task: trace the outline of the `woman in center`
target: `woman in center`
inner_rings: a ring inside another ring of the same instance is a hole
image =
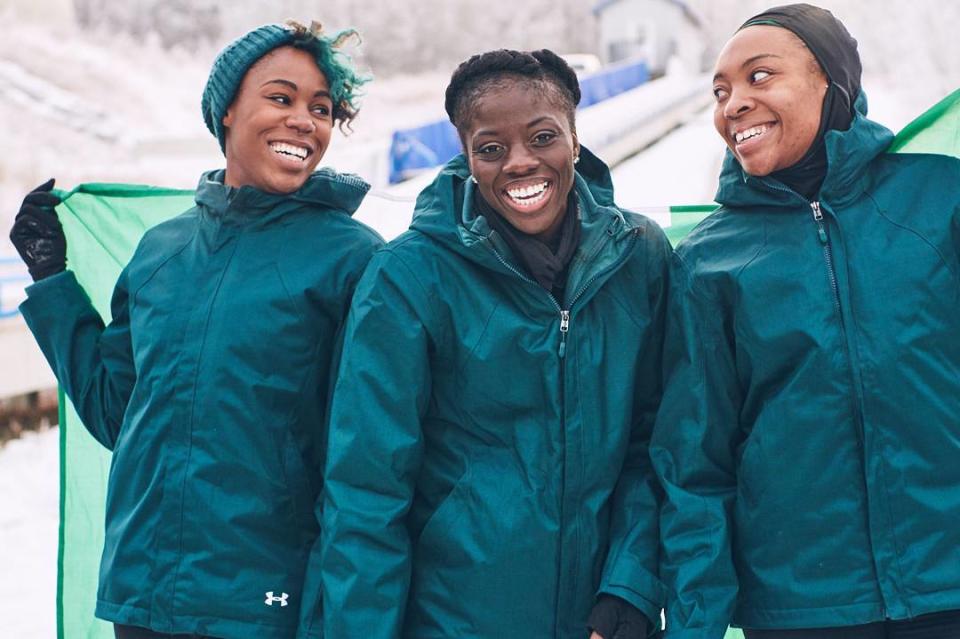
[[[575,72],[553,52],[496,50],[472,57],[456,70],[446,91],[446,110],[459,135],[464,154],[450,161],[419,197],[410,230],[375,255],[357,289],[348,320],[331,413],[325,484],[323,560],[325,638],[525,637],[530,638],[645,637],[659,617],[664,592],[657,577],[657,494],[647,452],[652,420],[659,402],[661,349],[669,244],[654,222],[615,206],[608,167],[578,143],[574,118],[580,92]]]

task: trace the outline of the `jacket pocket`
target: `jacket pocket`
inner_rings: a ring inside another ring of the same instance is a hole
[[[305,462],[300,449],[290,429],[286,428],[283,434],[282,455],[282,470],[285,484],[292,499],[291,503],[295,519],[309,528],[319,525],[315,515],[315,504],[318,494],[314,489],[310,471]]]
[[[737,497],[738,508],[744,514],[757,508],[764,493],[770,482],[770,478],[765,476],[762,437],[755,431],[749,435],[744,444],[737,470]]]
[[[434,558],[427,561],[439,559],[445,563],[449,561],[456,547],[454,530],[457,524],[469,510],[469,502],[470,484],[472,477],[472,466],[468,464],[463,474],[456,482],[450,492],[443,499],[434,511],[426,520],[421,530],[417,543],[418,555],[424,554]]]

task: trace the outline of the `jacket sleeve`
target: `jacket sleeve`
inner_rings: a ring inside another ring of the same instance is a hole
[[[697,288],[697,284],[678,256],[674,256],[664,352],[665,389],[651,444],[651,459],[666,496],[661,511],[661,575],[669,590],[666,616],[668,638],[723,638],[734,607],[739,584],[731,556],[732,514],[736,491],[735,452],[740,438],[738,418],[741,400],[733,349],[723,307]]]
[[[954,247],[957,255],[960,256],[960,202],[954,208],[953,213],[951,231]]]
[[[20,305],[21,312],[64,391],[72,402],[84,425],[94,438],[108,449],[113,450],[136,379],[130,333],[126,268],[121,274],[114,291],[111,303],[112,320],[107,327],[70,270],[38,281],[27,288],[28,298]]]
[[[327,447],[328,434],[327,425],[339,362],[342,352],[347,315],[359,281],[375,251],[383,246],[383,241],[377,236],[372,236],[368,244],[355,243],[338,262],[344,265],[345,277],[334,280],[342,295],[337,302],[339,313],[335,320],[329,351],[324,351],[318,360],[318,365],[324,372],[317,387],[324,397],[323,419],[317,423],[315,443],[318,456],[314,459],[313,469],[317,469],[317,477],[321,476]],[[303,584],[297,639],[320,639],[322,635],[322,595],[321,572],[322,536],[318,534],[311,547]],[[318,525],[323,526],[323,495],[322,484],[313,508]]]
[[[661,230],[652,224],[647,233],[656,233],[656,238],[648,243],[645,267],[651,321],[636,366],[633,420],[626,457],[610,506],[611,512],[610,545],[598,594],[610,594],[624,599],[643,612],[650,619],[651,629],[660,630],[660,612],[665,602],[665,590],[657,576],[659,536],[658,525],[658,502],[660,493],[649,458],[650,437],[661,395],[662,344],[667,293],[670,246]]]
[[[324,636],[328,639],[392,639],[401,635],[411,572],[411,541],[405,525],[422,459],[423,441],[421,423],[431,391],[428,332],[422,314],[428,299],[413,272],[387,249],[376,255],[358,286],[344,332],[343,348],[331,407],[325,476],[321,568],[323,598]]]

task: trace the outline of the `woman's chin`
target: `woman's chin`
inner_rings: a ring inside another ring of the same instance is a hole
[[[741,158],[738,158],[744,172],[753,177],[765,177],[774,171],[769,164],[770,163],[756,161],[749,159],[745,160]]]

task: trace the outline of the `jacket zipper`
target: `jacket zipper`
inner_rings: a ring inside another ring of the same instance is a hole
[[[830,243],[823,220],[823,215],[819,201],[813,201],[809,203],[813,213],[813,216],[818,228],[818,236],[822,245],[830,283],[834,298],[835,307],[838,314],[841,313],[840,297]],[[845,329],[842,314],[840,314],[841,331],[845,334]]]
[[[858,378],[853,369],[853,359],[840,303],[840,298],[831,248],[823,220],[823,215],[819,201],[810,201],[814,219],[818,227],[818,235],[822,244],[830,282],[834,295],[835,306],[839,317],[841,335],[847,350],[848,360],[850,361],[854,400],[852,408],[854,415],[860,453],[863,463],[863,487],[868,509],[868,517],[871,506],[870,491],[867,475],[865,448],[866,429],[860,404],[862,400],[859,390]],[[873,533],[868,519],[867,524],[867,532],[873,549]],[[885,615],[887,609],[885,596],[881,587],[881,604]],[[879,573],[876,580],[880,581]]]
[[[638,230],[631,231],[631,243],[618,260],[602,271],[591,276],[587,281],[583,283],[572,298],[567,308],[565,310],[551,293],[545,291],[548,298],[559,314],[560,318],[559,328],[561,337],[558,354],[561,359],[565,358],[566,340],[570,324],[572,308],[579,299],[594,282],[602,276],[619,267],[629,256],[633,248],[633,244],[636,240]],[[522,280],[540,288],[539,284],[518,270],[503,258],[503,257],[491,243],[491,250],[500,263]]]
[[[619,267],[629,257],[633,250],[639,230],[635,228],[631,233],[631,239],[630,244],[620,257],[615,262],[605,269],[595,274],[583,283],[571,299],[568,308],[564,309],[556,299],[551,292],[545,291],[548,298],[560,314],[560,342],[558,353],[560,359],[559,374],[560,379],[559,388],[560,393],[561,429],[563,440],[563,463],[564,470],[561,474],[560,501],[560,532],[562,541],[564,525],[564,506],[566,495],[566,406],[565,379],[565,356],[567,335],[569,331],[571,316],[571,311],[574,305],[591,285],[600,277]],[[491,250],[500,263],[522,280],[542,289],[540,285],[507,262],[491,243]],[[559,610],[562,585],[558,580],[557,588],[556,603]],[[560,636],[559,615],[555,619],[555,635]]]

